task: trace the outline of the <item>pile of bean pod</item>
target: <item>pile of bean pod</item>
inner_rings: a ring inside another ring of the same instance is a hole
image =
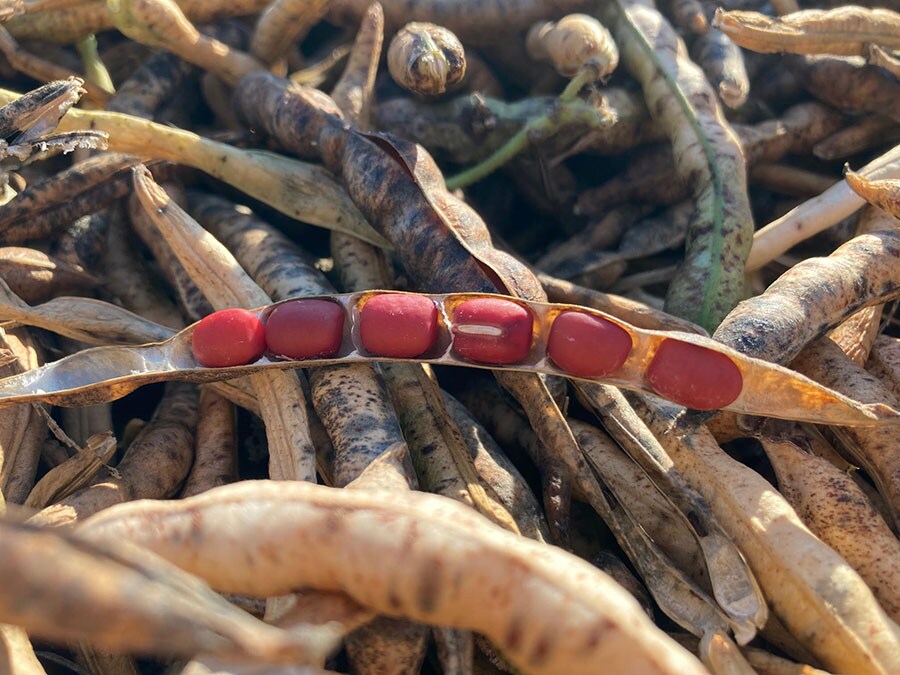
[[[799,6],[796,0],[501,0],[26,0],[0,9],[0,399],[0,671],[18,675],[231,675],[315,673],[690,673],[783,675],[900,672],[900,338],[894,314],[900,293],[900,14],[889,4]]]

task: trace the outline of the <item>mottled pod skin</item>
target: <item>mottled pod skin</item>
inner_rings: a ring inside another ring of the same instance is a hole
[[[479,298],[462,302],[453,311],[453,351],[465,358],[475,362],[501,364],[510,364],[525,360],[531,348],[533,328],[533,317],[529,310],[517,303],[509,300],[488,298]]]
[[[371,297],[361,309],[359,319],[360,339],[365,350],[375,355],[396,358],[411,358],[421,355],[433,346],[438,336],[438,314],[436,305],[428,297],[396,294],[384,294]]]
[[[337,304],[326,300],[310,299],[289,301],[277,306],[268,317],[265,328],[265,336],[269,351],[279,356],[295,359],[326,358],[337,353],[342,343],[345,314],[343,308]]]
[[[621,368],[631,351],[633,344],[630,334],[614,323],[583,312],[567,311],[561,313],[554,321],[549,334],[547,350],[548,355],[559,368],[575,375],[586,377],[601,377],[613,374]]]
[[[658,394],[672,401],[696,410],[710,410],[726,407],[740,395],[743,385],[743,379],[740,369],[728,356],[697,345],[666,339],[659,347],[646,372],[646,381]]]
[[[218,311],[207,316],[198,323],[192,335],[192,347],[195,358],[203,367],[228,367],[248,364],[258,360],[266,350],[266,333],[263,323],[255,313],[237,308]]]

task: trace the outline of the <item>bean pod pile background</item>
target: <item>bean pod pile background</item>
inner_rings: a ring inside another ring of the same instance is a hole
[[[31,0],[0,11],[0,154],[6,179],[0,213],[0,577],[0,671],[18,674],[253,673],[900,673],[900,446],[900,347],[893,313],[900,292],[899,7],[673,0],[501,0],[331,0]]]

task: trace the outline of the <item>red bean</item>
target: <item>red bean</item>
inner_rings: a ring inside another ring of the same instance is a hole
[[[653,389],[663,397],[692,409],[707,410],[722,408],[730,404],[740,395],[743,385],[741,370],[728,356],[704,347],[666,338],[659,347],[646,372],[646,380]]]
[[[339,350],[342,343],[345,314],[343,308],[336,303],[325,300],[311,299],[289,301],[277,306],[266,321],[266,340],[270,351],[277,355],[292,359],[327,358],[335,355]]]
[[[247,310],[234,308],[217,311],[203,318],[195,327],[192,337],[192,348],[195,358],[200,365],[213,368],[243,365],[254,362],[262,356],[266,348],[266,333],[263,323],[254,313]]]
[[[613,322],[583,312],[573,311],[564,311],[554,321],[549,334],[547,350],[549,356],[558,367],[572,374],[587,377],[601,377],[613,374],[622,367],[632,348],[632,339],[628,332]]]
[[[475,362],[502,364],[511,364],[525,359],[531,348],[533,328],[533,318],[529,310],[515,302],[498,298],[479,298],[461,302],[454,310],[453,350],[461,356]]]
[[[360,337],[363,348],[374,355],[397,358],[410,358],[418,356],[430,349],[436,341],[438,332],[438,315],[437,308],[431,299],[421,296],[394,294],[381,294],[368,299],[360,312]]]

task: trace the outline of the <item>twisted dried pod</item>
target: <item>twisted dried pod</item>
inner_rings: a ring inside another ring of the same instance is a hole
[[[145,546],[199,576],[219,591],[268,596],[302,587],[344,592],[359,603],[391,616],[403,616],[432,624],[474,629],[489,637],[517,667],[535,674],[596,672],[602,668],[617,672],[689,675],[704,672],[698,661],[659,631],[629,594],[588,563],[561,550],[508,533],[463,505],[442,497],[415,492],[399,493],[370,490],[341,490],[297,482],[246,481],[175,502],[135,502],[109,509],[81,527],[80,535],[98,541],[126,539]],[[227,566],[220,564],[224,555],[233,561]]]
[[[466,71],[466,63],[463,45],[453,33],[445,28],[430,23],[413,22],[406,24],[392,39],[388,50],[387,59],[389,72],[396,83],[413,92],[431,96],[441,94],[462,80]]]

